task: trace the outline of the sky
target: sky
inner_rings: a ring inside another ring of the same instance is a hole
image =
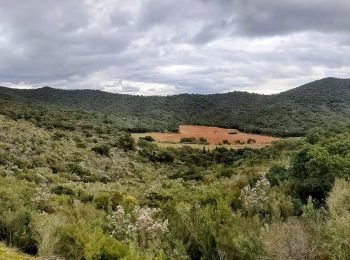
[[[97,89],[115,93],[146,95],[170,95],[182,93],[221,93],[235,91],[245,91],[266,94],[277,93],[325,77],[350,78],[350,0],[161,0],[0,0],[0,85],[17,88],[36,88],[44,86],[66,89]]]

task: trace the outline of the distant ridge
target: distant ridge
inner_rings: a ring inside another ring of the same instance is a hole
[[[27,90],[0,87],[0,99],[19,102],[81,109],[105,114],[112,118],[120,116],[130,116],[134,118],[133,126],[130,130],[139,130],[138,119],[142,120],[149,119],[162,125],[162,127],[150,124],[147,130],[173,130],[181,123],[207,125],[234,128],[245,131],[270,134],[281,136],[296,136],[304,134],[308,129],[318,126],[331,127],[335,124],[344,126],[350,122],[350,79],[324,78],[278,94],[270,95],[262,95],[244,92],[233,92],[222,94],[201,95],[197,94],[183,94],[171,96],[138,96],[109,93],[97,90],[62,90],[49,87]]]

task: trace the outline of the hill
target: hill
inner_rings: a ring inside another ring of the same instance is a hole
[[[76,109],[71,105],[58,102],[53,106],[41,101],[35,101],[32,93],[53,92],[64,93],[64,99],[76,92],[45,89],[33,91],[16,91],[2,89],[11,93],[4,95],[0,106],[0,141],[0,242],[0,259],[26,259],[28,255],[40,259],[214,259],[350,259],[350,240],[348,234],[350,227],[350,170],[350,132],[337,133],[320,129],[307,134],[306,138],[291,138],[280,140],[260,149],[229,149],[223,146],[192,148],[187,146],[175,147],[158,146],[155,142],[144,140],[135,141],[129,133],[121,132],[118,128],[126,125],[122,118],[129,124],[147,122],[138,116],[108,115],[104,112]],[[293,96],[297,96],[297,101],[304,102],[311,96],[313,104],[301,106],[310,110],[314,103],[322,103],[311,95],[317,90],[326,95],[324,88],[310,85],[276,96],[243,95],[256,98],[267,98],[294,105]],[[199,97],[210,99],[228,95],[205,96],[182,95],[170,98],[190,97],[198,103]],[[347,101],[345,91],[340,97],[345,100],[334,100],[336,106]],[[116,95],[97,92],[110,98]],[[91,93],[84,90],[75,93]],[[299,99],[302,91],[304,101]],[[23,93],[33,96],[26,98]],[[12,250],[13,246],[21,252]]]
[[[171,130],[176,131],[179,124],[193,124],[231,128],[236,128],[242,131],[269,134],[280,136],[296,136],[303,135],[308,129],[319,126],[331,127],[335,124],[341,126],[350,123],[350,79],[325,78],[279,94],[271,95],[262,95],[243,92],[234,92],[222,94],[203,95],[191,94],[185,94],[170,96],[139,96],[115,94],[94,90],[61,90],[48,87],[30,90],[22,90],[0,87],[0,100],[23,102],[36,105],[55,106],[73,109],[78,108],[87,111],[98,113],[105,116],[105,120],[110,120],[118,128],[135,132]]]

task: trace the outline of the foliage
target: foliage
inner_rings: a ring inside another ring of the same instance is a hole
[[[33,90],[40,99],[47,98],[52,101],[51,92],[58,94],[53,106],[22,103],[22,94],[28,99],[36,99],[30,91],[21,91],[17,101],[3,99],[0,103],[0,194],[0,240],[5,244],[32,255],[44,258],[91,259],[348,259],[350,250],[348,232],[350,228],[349,206],[350,132],[339,126],[341,132],[322,129],[309,130],[305,139],[297,138],[285,139],[260,149],[229,149],[222,146],[212,148],[203,144],[204,148],[198,149],[185,146],[177,148],[161,147],[150,140],[140,140],[136,143],[125,130],[140,126],[144,123],[151,128],[157,125],[156,121],[146,117],[139,120],[125,107],[118,112],[129,114],[125,121],[110,112],[106,117],[102,112],[109,108],[90,99],[103,94],[103,99],[110,99],[113,108],[119,108],[114,99],[122,98],[121,106],[135,99],[142,103],[146,97],[112,96],[101,92],[87,91],[87,100],[82,100],[82,108],[89,108],[90,112],[73,108],[68,101],[76,97],[80,92],[63,92],[50,89]],[[313,85],[275,96],[276,100],[283,97],[284,102],[292,97],[277,115],[270,102],[271,121],[265,124],[257,124],[258,117],[249,120],[242,115],[242,123],[268,129],[268,124],[275,125],[279,132],[286,124],[291,133],[318,123],[313,120],[314,113],[303,115],[313,122],[302,124],[286,119],[279,126],[275,116],[295,108],[296,101],[315,100],[327,102],[327,89],[320,82],[316,84],[326,98],[304,96]],[[156,106],[165,99],[152,96],[150,103],[139,106],[154,105],[153,118],[172,121],[178,110],[174,110],[174,114],[158,114],[172,107],[172,102]],[[200,96],[192,95],[194,110],[199,103],[205,108],[210,103],[210,99],[221,100],[225,95]],[[198,115],[197,122],[207,119],[199,113],[190,115],[190,110],[183,114],[187,121]],[[174,122],[182,122],[179,116],[175,121],[159,125],[159,130],[169,129]],[[188,94],[168,98],[177,101],[188,100]],[[255,99],[264,100],[273,98],[254,95]],[[132,108],[141,115],[151,112]],[[7,98],[17,92],[8,89]],[[223,115],[227,114],[225,101],[222,107]],[[339,110],[334,103],[326,103],[330,107]],[[231,101],[237,94],[228,94]],[[249,95],[239,93],[243,100]],[[59,99],[63,94],[69,97]],[[0,244],[0,258],[3,252]]]
[[[126,213],[122,206],[118,206],[114,212],[113,211],[111,215],[107,216],[108,222],[108,226],[110,230],[111,235],[125,242],[132,242],[136,243],[139,247],[145,248],[153,246],[155,247],[159,246],[167,231],[168,220],[165,221],[157,219],[157,216],[159,216],[160,210],[156,208],[142,207],[136,206],[131,213]]]
[[[124,152],[130,151],[131,150],[135,150],[135,141],[132,137],[130,133],[124,133],[123,135],[118,138],[118,146],[124,150]]]
[[[153,142],[156,140],[151,136],[143,136],[145,137],[140,137],[141,140],[144,140],[149,142]]]
[[[276,95],[262,95],[240,92],[210,95],[201,95],[185,94],[162,97],[158,96],[152,97],[114,94],[92,90],[60,90],[47,87],[33,90],[16,90],[4,88],[0,89],[0,99],[10,101],[12,107],[14,101],[41,105],[44,110],[49,110],[53,105],[61,109],[83,109],[86,116],[93,112],[100,117],[101,125],[134,132],[165,131],[177,131],[180,124],[194,124],[232,128],[247,132],[263,133],[281,136],[299,136],[305,134],[311,128],[322,126],[333,129],[342,129],[349,124],[350,112],[349,108],[350,100],[349,90],[350,81],[332,78],[325,78]],[[3,107],[9,117],[30,119],[35,122],[48,124],[42,121],[50,121],[50,127],[58,128],[64,130],[73,130],[78,127],[74,122],[65,120],[66,113],[57,121],[44,117],[38,110],[33,117],[30,112],[23,111],[19,114]]]
[[[180,139],[180,143],[196,143],[196,141],[197,141],[195,137],[184,137]]]

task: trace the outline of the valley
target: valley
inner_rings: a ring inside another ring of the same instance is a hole
[[[199,126],[191,125],[179,125],[179,133],[159,133],[155,132],[145,133],[136,133],[132,135],[137,139],[149,136],[153,137],[158,144],[165,146],[171,146],[175,147],[181,145],[185,145],[193,147],[209,146],[210,148],[214,148],[217,146],[223,146],[229,148],[241,148],[243,147],[260,148],[273,142],[279,140],[279,138],[269,136],[265,135],[249,134],[241,132],[235,129],[228,129],[216,127]]]

